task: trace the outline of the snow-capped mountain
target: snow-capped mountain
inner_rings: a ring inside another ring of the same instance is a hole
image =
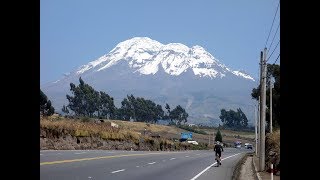
[[[113,49],[108,53],[95,60],[88,63],[69,73],[65,73],[62,78],[56,81],[42,85],[41,89],[49,96],[58,112],[65,103],[67,105],[66,94],[70,94],[69,88],[70,82],[77,84],[80,76],[87,83],[92,86],[97,90],[104,91],[114,98],[116,106],[120,108],[120,103],[127,94],[132,94],[136,97],[144,97],[164,106],[166,102],[172,107],[179,105],[183,106],[187,111],[189,115],[188,121],[195,123],[212,123],[216,124],[220,122],[219,117],[221,108],[235,110],[240,107],[244,112],[248,112],[247,118],[253,120],[253,110],[250,106],[251,100],[250,96],[252,88],[257,86],[255,80],[248,74],[241,70],[233,70],[222,63],[208,52],[202,47],[197,45],[189,47],[180,43],[174,43],[164,44],[146,37],[136,37],[131,39],[121,42]]]
[[[122,61],[126,61],[131,69],[138,73],[146,75],[156,74],[159,70],[161,66],[167,74],[177,76],[189,69],[191,69],[196,76],[214,78],[223,78],[228,73],[254,81],[254,80],[250,75],[237,71],[233,71],[221,63],[202,47],[197,45],[190,48],[180,43],[170,43],[165,45],[158,42],[147,37],[136,37],[120,43],[112,50],[107,54],[99,58],[98,59],[80,67],[76,72],[77,76],[88,72],[92,73],[106,70],[111,67]]]

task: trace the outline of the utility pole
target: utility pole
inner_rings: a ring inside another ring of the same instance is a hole
[[[272,133],[272,91],[273,85],[271,77],[270,80],[270,124],[269,122],[270,129],[270,133]]]
[[[211,133],[209,131],[209,147],[210,145],[210,139]]]
[[[261,59],[261,64],[262,76],[260,77],[261,79],[261,91],[260,118],[260,150],[259,155],[260,153],[259,166],[259,171],[264,171],[265,169],[265,124],[266,100],[266,52],[267,48],[264,48],[263,55]]]
[[[258,139],[257,144],[258,142],[257,147],[258,156],[257,154],[258,159],[260,156],[259,152],[260,154],[260,138],[261,140],[260,131],[260,96],[259,96],[258,100],[259,98],[258,105],[258,110],[257,115],[258,117],[257,122],[258,128],[257,126]]]
[[[260,169],[260,163],[261,155],[260,150],[261,152],[261,145],[260,147],[261,141],[261,127],[260,129],[261,125],[261,90],[262,82],[263,66],[263,53],[261,50],[260,57],[260,61],[259,66],[260,64],[260,94],[258,98],[259,99],[258,102],[258,146],[257,151],[258,149],[258,154],[257,156],[259,161],[258,166],[258,172]]]
[[[257,137],[257,114],[256,110],[257,106],[255,104],[254,107],[254,111],[255,125],[255,153],[257,157],[257,147],[258,149],[257,145],[258,147],[257,142],[258,142]]]

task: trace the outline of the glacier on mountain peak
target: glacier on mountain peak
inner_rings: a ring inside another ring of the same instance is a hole
[[[241,71],[233,71],[227,67],[214,57],[202,47],[198,45],[192,46],[191,48],[181,43],[175,43],[163,44],[148,37],[135,37],[119,43],[107,54],[106,54],[94,61],[90,62],[86,65],[81,66],[76,72],[78,75],[87,72],[93,72],[105,70],[121,61],[127,61],[129,67],[132,68],[134,73],[139,73],[145,75],[155,75],[161,66],[167,74],[177,76],[190,69],[191,69],[196,76],[214,78],[221,78],[225,77],[227,72],[237,76],[255,81],[250,75]]]

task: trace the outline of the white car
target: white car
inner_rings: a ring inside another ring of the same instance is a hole
[[[253,145],[251,144],[247,144],[246,149],[253,149]]]
[[[186,141],[189,143],[196,145],[198,145],[198,142],[196,141]]]

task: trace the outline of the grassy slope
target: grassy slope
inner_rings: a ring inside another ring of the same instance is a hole
[[[52,129],[56,131],[61,132],[68,133],[74,136],[99,136],[104,139],[123,140],[130,139],[137,142],[141,138],[147,138],[154,134],[159,134],[163,138],[171,141],[174,139],[179,139],[181,132],[185,132],[187,131],[173,126],[167,126],[154,124],[150,124],[142,122],[132,122],[116,120],[107,120],[115,123],[119,125],[119,128],[112,128],[106,123],[82,122],[79,120],[72,120],[57,116],[53,116],[46,118],[41,118],[40,125],[41,128]],[[223,141],[230,143],[243,138],[248,140],[242,140],[243,143],[248,142],[253,142],[254,138],[254,132],[242,132],[227,130],[221,130],[223,137]],[[209,139],[209,135],[205,135],[196,133],[193,133],[193,139],[199,142],[208,143]],[[214,134],[218,131],[215,129],[201,129],[211,134],[211,142],[213,142]],[[144,136],[144,131],[146,128],[146,136]],[[234,137],[239,135],[241,138]]]

